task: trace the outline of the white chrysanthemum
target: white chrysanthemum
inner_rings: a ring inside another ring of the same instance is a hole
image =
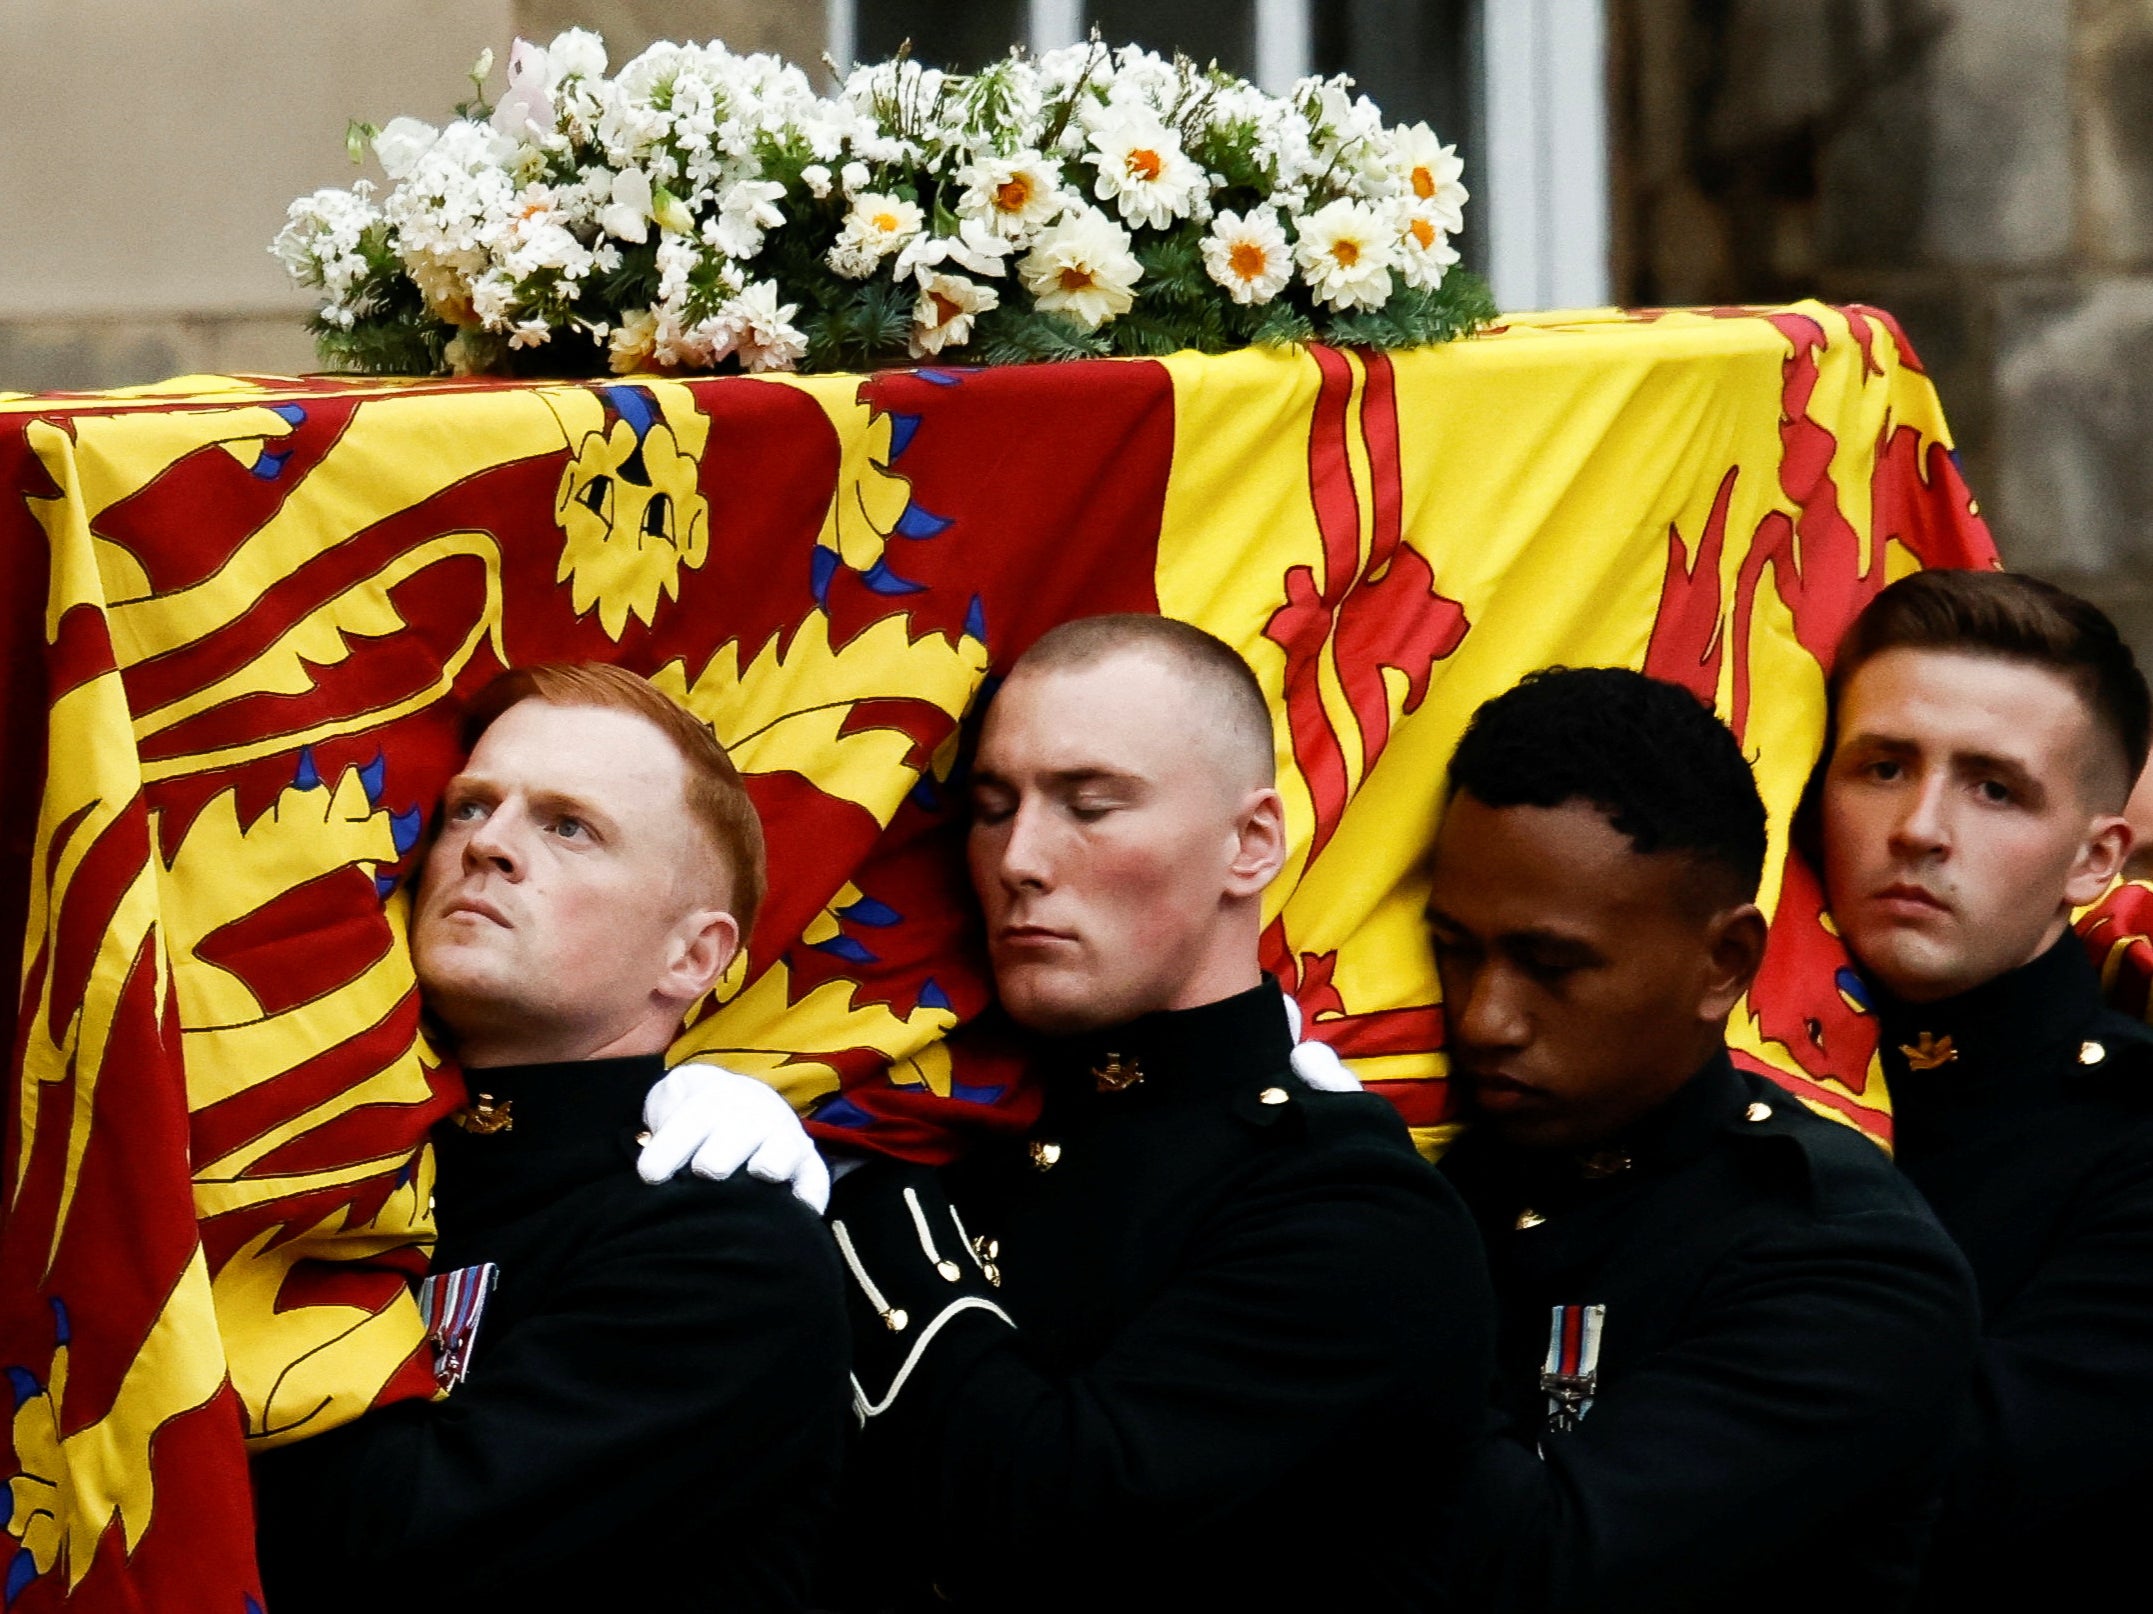
[[[1398,129],[1391,157],[1408,203],[1415,213],[1428,218],[1445,234],[1455,234],[1463,228],[1463,207],[1470,195],[1460,181],[1464,167],[1454,148],[1442,144],[1425,122]]]
[[[1300,222],[1295,257],[1316,299],[1336,309],[1379,308],[1388,300],[1391,288],[1390,272],[1396,260],[1395,231],[1372,207],[1345,198],[1332,202]]]
[[[1434,290],[1440,286],[1449,268],[1460,261],[1459,254],[1450,244],[1448,236],[1432,210],[1409,208],[1402,213],[1399,242],[1399,267],[1406,284],[1419,289]]]
[[[916,203],[889,193],[865,192],[855,196],[827,260],[834,271],[849,278],[864,278],[882,258],[905,247],[924,228],[925,216]]]
[[[657,366],[671,370],[709,369],[723,354],[715,354],[707,327],[713,322],[704,321],[692,327],[683,325],[677,310],[661,310],[657,313],[651,356]]]
[[[608,365],[613,374],[630,374],[643,367],[652,356],[658,325],[658,318],[648,310],[635,310],[624,315],[620,326],[613,331],[608,342]]]
[[[713,350],[727,349],[740,360],[743,368],[750,372],[793,371],[808,349],[805,335],[790,323],[799,308],[795,303],[779,304],[777,283],[767,279],[751,283],[743,292],[727,301],[709,323]]]
[[[820,163],[808,165],[801,170],[801,179],[812,197],[818,200],[825,199],[832,193],[833,179],[830,170]]]
[[[916,358],[940,354],[946,346],[961,346],[970,339],[976,315],[999,306],[999,291],[963,276],[927,271],[919,275],[921,290],[914,309],[914,322],[907,341],[911,355]]]
[[[1269,208],[1251,208],[1245,215],[1221,212],[1201,244],[1207,273],[1240,305],[1270,302],[1292,278],[1293,254],[1276,214]]]
[[[1084,158],[1098,170],[1093,192],[1101,201],[1113,200],[1122,218],[1130,223],[1162,229],[1190,213],[1208,188],[1207,172],[1184,153],[1177,136],[1146,108],[1133,108],[1112,117],[1093,130],[1088,140],[1093,149]]]
[[[1128,311],[1134,301],[1134,286],[1143,270],[1130,250],[1130,234],[1095,208],[1087,207],[1072,211],[1042,233],[1018,267],[1021,278],[1040,309],[1065,314],[1092,330]]]
[[[1022,244],[1061,212],[1066,200],[1056,168],[1036,152],[1023,151],[1004,158],[985,153],[955,173],[955,179],[964,189],[956,207],[960,218],[979,218],[998,234]]]

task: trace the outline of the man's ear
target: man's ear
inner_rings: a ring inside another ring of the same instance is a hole
[[[1753,981],[1761,965],[1768,932],[1767,921],[1753,902],[1716,912],[1708,923],[1707,940],[1708,962],[1697,1014],[1700,1022],[1722,1024]]]
[[[1282,797],[1275,788],[1266,787],[1249,793],[1244,799],[1238,818],[1234,849],[1228,865],[1228,896],[1243,897],[1258,895],[1271,883],[1285,862],[1286,838]]]
[[[691,1003],[717,984],[740,945],[739,925],[731,913],[717,908],[694,909],[683,917],[675,933],[675,946],[659,990],[667,997],[679,999],[683,1004]]]
[[[2086,838],[2066,880],[2064,895],[2067,905],[2075,910],[2099,898],[2123,867],[2135,842],[2135,833],[2128,819],[2120,815],[2104,815],[2090,820]]]

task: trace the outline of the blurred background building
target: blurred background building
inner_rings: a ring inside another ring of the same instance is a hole
[[[1942,393],[1968,472],[2010,561],[2100,598],[2153,658],[2153,69],[2153,0],[455,0],[282,0],[7,0],[0,8],[0,389],[74,389],[143,383],[197,370],[300,371],[314,362],[301,322],[309,305],[265,250],[292,196],[354,177],[343,147],[348,118],[447,117],[480,50],[582,24],[602,31],[618,64],[656,38],[717,38],[802,62],[879,58],[909,38],[921,59],[965,68],[1021,43],[1039,49],[1102,33],[1218,61],[1274,89],[1307,72],[1351,72],[1396,121],[1424,119],[1462,148],[1474,197],[1463,244],[1507,308],[1776,301],[1808,295],[1878,304],[1900,316]]]

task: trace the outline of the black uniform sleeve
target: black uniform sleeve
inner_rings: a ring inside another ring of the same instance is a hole
[[[1902,1214],[1849,1217],[1757,1241],[1697,1298],[1694,1326],[1651,1360],[1633,1365],[1569,1433],[1508,1430],[1487,1442],[1469,1504],[1465,1541],[1481,1540],[1460,1604],[1489,1610],[1668,1610],[1707,1606],[1789,1550],[1842,1504],[1848,1482],[1925,1469],[1940,1485],[1954,1416],[1971,1371],[1976,1326],[1970,1281],[1954,1251],[1931,1229],[1916,1237]]]
[[[2153,1468],[2153,1403],[2147,1388],[2153,1384],[2153,1150],[2135,1143],[2088,1176],[2056,1242],[2033,1276],[2006,1305],[1985,1318],[1978,1380],[1964,1432],[1965,1446],[1947,1518],[1949,1532],[1987,1543],[2067,1519],[2090,1499],[2112,1494]]]
[[[480,1608],[506,1571],[525,1582],[587,1551],[592,1528],[615,1531],[694,1486],[713,1512],[757,1502],[773,1483],[830,1482],[845,1420],[845,1326],[834,1255],[812,1215],[767,1183],[710,1184],[688,1179],[638,1190],[633,1211],[594,1237],[557,1281],[550,1304],[494,1338],[481,1325],[471,1377],[444,1401],[396,1403],[318,1437],[260,1455],[254,1464],[265,1585],[293,1606],[338,1606],[359,1587],[373,1592],[366,1607],[422,1576],[427,1605],[467,1595]],[[710,1542],[713,1554],[739,1549],[739,1543]]]
[[[978,1306],[948,1319],[946,1343],[918,1354],[908,1383],[869,1427],[869,1441],[903,1449],[927,1508],[935,1582],[952,1596],[1018,1597],[1043,1564],[1082,1565],[1084,1574],[1110,1581],[1125,1560],[1133,1573],[1152,1543],[1220,1515],[1275,1486],[1329,1443],[1417,1397],[1461,1432],[1476,1426],[1486,1374],[1489,1298],[1476,1234],[1461,1205],[1415,1160],[1374,1149],[1281,1161],[1235,1196],[1197,1236],[1179,1277],[1084,1370],[1059,1374],[1041,1366],[1018,1330]]]

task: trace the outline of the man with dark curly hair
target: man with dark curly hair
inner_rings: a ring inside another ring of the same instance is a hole
[[[1686,690],[1619,668],[1540,672],[1480,708],[1453,758],[1428,907],[1453,1067],[1475,1125],[1442,1164],[1482,1228],[1498,1298],[1498,1431],[1482,1452],[1465,1539],[1479,1542],[1460,1605],[1494,1610],[1873,1610],[1903,1607],[1913,1591],[1973,1356],[1974,1302],[1964,1264],[1926,1207],[1874,1144],[1729,1061],[1723,1026],[1759,967],[1766,925],[1754,900],[1767,848],[1766,813],[1736,739]]]

